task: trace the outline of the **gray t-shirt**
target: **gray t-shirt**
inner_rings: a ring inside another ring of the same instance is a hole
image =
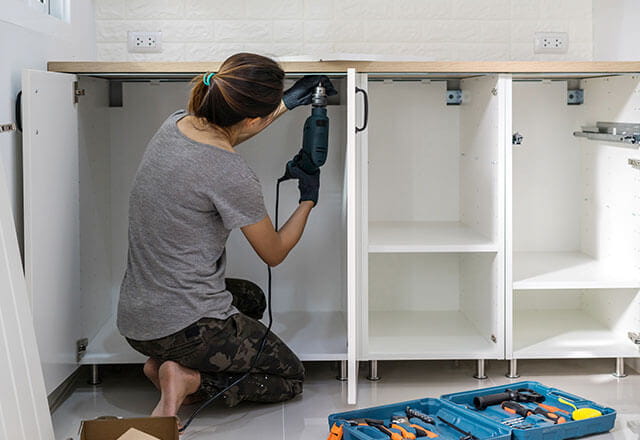
[[[179,131],[176,123],[188,113],[180,110],[169,117],[149,142],[134,180],[129,202],[129,245],[127,267],[121,287],[118,309],[118,328],[123,336],[136,340],[152,340],[172,334],[205,317],[224,319],[238,312],[232,304],[232,296],[225,288],[225,273],[226,263],[225,246],[231,230],[256,223],[267,215],[264,204],[260,182],[245,160],[237,153],[191,140]]]

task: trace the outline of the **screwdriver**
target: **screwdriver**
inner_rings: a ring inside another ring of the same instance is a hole
[[[561,424],[566,422],[565,418],[556,414],[552,412],[549,412],[542,408],[538,407],[532,410],[516,402],[510,401],[501,403],[501,408],[506,412],[512,414],[516,414],[525,417],[536,414],[536,415],[540,415],[551,421],[555,424]]]
[[[342,425],[338,425],[337,423],[334,423],[330,430],[329,437],[328,435],[327,440],[342,440],[343,438],[343,429]]]
[[[540,403],[536,403],[539,407],[543,407],[542,408],[554,413],[559,413],[557,412],[563,413],[569,415],[569,411],[564,410],[550,405]]]

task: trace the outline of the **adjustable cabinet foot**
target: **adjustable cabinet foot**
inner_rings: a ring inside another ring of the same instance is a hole
[[[480,358],[477,362],[476,368],[476,372],[473,377],[476,379],[480,380],[484,380],[488,378],[488,377],[485,373],[485,360]]]
[[[512,379],[516,379],[520,377],[517,370],[517,360],[515,359],[511,359],[509,365],[509,370],[506,375],[506,377]]]
[[[90,365],[90,379],[88,380],[88,384],[95,386],[100,385],[102,382],[100,375],[99,365],[95,364],[91,364],[93,365]]]
[[[619,378],[624,378],[628,376],[625,372],[625,365],[624,358],[616,358],[616,368],[614,373],[613,374],[614,377]]]
[[[347,381],[348,379],[348,365],[347,360],[342,360],[338,362],[339,372],[336,378],[339,381]]]
[[[369,372],[367,378],[370,381],[379,381],[380,379],[379,375],[378,374],[378,361],[376,360],[370,360],[369,363]]]

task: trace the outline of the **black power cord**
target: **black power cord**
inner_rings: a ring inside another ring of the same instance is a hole
[[[192,413],[183,426],[178,429],[180,433],[184,433],[189,426],[201,411],[210,405],[219,398],[226,392],[233,387],[237,385],[248,377],[254,369],[264,349],[268,335],[271,331],[273,322],[272,307],[272,274],[271,267],[267,264],[268,275],[267,298],[268,320],[268,326],[262,338],[257,352],[248,371],[229,385],[207,400]],[[276,187],[275,210],[275,230],[278,231],[278,220],[280,184],[285,178],[277,179]]]

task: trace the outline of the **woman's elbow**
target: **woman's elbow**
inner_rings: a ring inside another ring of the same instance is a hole
[[[275,267],[282,263],[285,259],[288,253],[278,253],[280,254],[275,254],[267,256],[265,256],[262,258],[265,263],[270,267]]]

